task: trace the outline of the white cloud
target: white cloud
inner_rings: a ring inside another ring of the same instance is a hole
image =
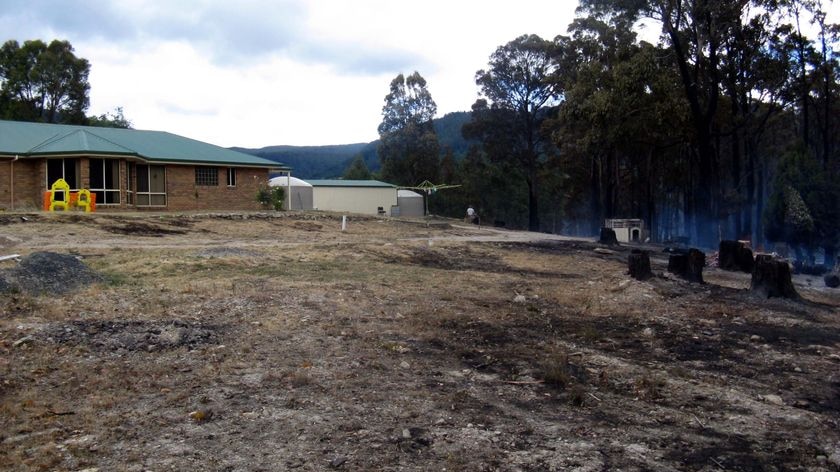
[[[521,34],[534,33],[550,38],[563,31],[572,18],[574,3],[522,0],[513,9],[508,1],[469,1],[457,2],[435,0],[413,4],[375,0],[349,2],[334,0],[223,3],[208,1],[173,2],[134,0],[113,7],[88,1],[79,9],[89,11],[101,6],[95,24],[85,23],[85,15],[73,14],[73,21],[63,22],[58,14],[41,15],[26,13],[26,34],[67,38],[91,64],[91,114],[102,114],[122,105],[126,116],[138,128],[164,130],[225,146],[258,147],[279,144],[336,144],[374,140],[389,82],[396,74],[417,70],[428,79],[429,88],[438,105],[439,114],[468,109],[477,97],[473,74],[485,65],[492,50]],[[20,4],[21,12],[47,9],[36,4]],[[109,18],[121,25],[107,24]]]

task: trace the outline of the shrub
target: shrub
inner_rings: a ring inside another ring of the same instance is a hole
[[[278,211],[283,209],[283,203],[285,199],[285,190],[281,187],[263,187],[258,190],[256,198],[259,203],[264,207],[273,209]]]

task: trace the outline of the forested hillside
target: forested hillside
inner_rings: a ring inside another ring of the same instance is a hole
[[[381,165],[377,155],[378,140],[368,143],[360,143],[340,145],[316,146],[296,146],[278,145],[255,149],[234,147],[235,150],[282,163],[293,168],[293,175],[303,179],[313,179],[336,178],[341,176],[355,156],[362,155],[365,163],[371,171],[378,171]],[[470,120],[470,114],[466,112],[454,112],[434,120],[433,125],[443,150],[450,149],[457,158],[463,158],[469,147],[469,143],[461,135],[461,127]]]

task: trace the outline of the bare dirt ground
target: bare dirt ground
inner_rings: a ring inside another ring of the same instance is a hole
[[[94,274],[75,285],[70,275],[64,294],[43,284],[37,291],[15,288],[0,295],[0,468],[7,470],[243,471],[320,470],[446,471],[683,470],[727,471],[840,470],[840,291],[824,288],[820,278],[795,277],[802,301],[756,298],[748,292],[749,275],[705,269],[706,284],[691,284],[664,274],[666,257],[656,251],[652,263],[657,277],[641,283],[626,276],[627,247],[602,255],[594,242],[464,226],[452,221],[414,222],[357,217],[341,233],[339,216],[326,214],[108,215],[0,213],[0,256],[44,251],[77,255]],[[15,271],[16,261],[0,261],[0,271]]]

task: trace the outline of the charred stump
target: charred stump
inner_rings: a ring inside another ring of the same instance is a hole
[[[722,240],[719,246],[719,255],[718,264],[721,269],[731,271],[740,271],[748,273],[752,272],[754,264],[753,252],[740,241]]]
[[[618,245],[617,237],[615,232],[612,228],[602,227],[600,231],[600,236],[599,243],[612,246],[613,245]]]
[[[790,266],[787,261],[776,259],[771,255],[767,254],[761,254],[756,257],[751,282],[751,291],[758,292],[766,298],[777,297],[797,299],[800,298],[792,283]]]
[[[653,276],[651,269],[650,261],[648,252],[637,249],[633,249],[628,258],[629,275],[638,280],[645,280]]]
[[[826,274],[824,278],[825,285],[830,288],[836,288],[840,287],[840,275],[836,274]]]
[[[669,256],[668,271],[677,275],[686,280],[692,282],[703,283],[703,279],[702,272],[705,265],[705,254],[697,249],[692,248],[685,252],[672,254]]]

